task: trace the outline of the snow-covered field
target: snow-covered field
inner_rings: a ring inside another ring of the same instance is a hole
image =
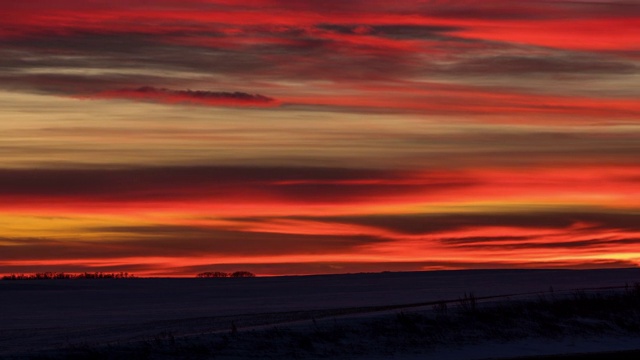
[[[67,348],[87,351],[107,346],[166,346],[177,343],[193,345],[195,355],[200,345],[202,358],[213,357],[215,348],[208,339],[248,336],[253,347],[262,341],[266,344],[261,356],[267,356],[274,342],[290,342],[311,331],[316,336],[342,336],[335,343],[348,348],[349,336],[359,336],[359,332],[340,333],[364,323],[369,326],[377,320],[382,328],[388,319],[410,326],[413,320],[401,316],[443,311],[443,305],[433,306],[434,302],[447,301],[450,308],[464,304],[459,300],[470,293],[479,304],[539,297],[540,292],[559,298],[576,290],[640,284],[640,269],[612,269],[607,270],[501,270],[392,273],[224,279],[164,279],[38,280],[0,281],[0,358],[24,354],[53,354]],[[377,351],[375,346],[343,351],[344,358],[375,358],[420,359],[430,356],[439,359],[474,359],[570,352],[640,349],[640,338],[629,332],[599,334],[594,339],[584,335],[555,338],[540,336],[523,336],[511,339],[502,334],[494,339],[466,330],[475,341],[440,341],[437,347],[417,351],[403,349],[404,339]],[[304,336],[299,339],[301,352],[285,353],[292,356],[331,354]],[[227,347],[222,358],[240,358],[253,356]]]

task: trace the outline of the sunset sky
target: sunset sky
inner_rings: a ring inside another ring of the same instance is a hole
[[[542,267],[592,268],[637,266],[640,262],[640,3],[634,0],[606,1],[327,0],[321,1],[281,0],[86,0],[22,1],[0,0],[0,274],[48,271],[127,271],[140,276],[192,276],[198,272],[247,270],[262,275],[362,272],[366,271]]]

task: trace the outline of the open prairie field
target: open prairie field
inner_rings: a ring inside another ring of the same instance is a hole
[[[613,269],[609,270],[501,270],[389,273],[224,279],[160,279],[32,280],[0,281],[0,358],[48,359],[89,358],[111,359],[140,358],[148,359],[183,358],[195,359],[288,358],[374,358],[421,359],[430,356],[440,359],[476,359],[640,349],[640,287],[640,269]]]

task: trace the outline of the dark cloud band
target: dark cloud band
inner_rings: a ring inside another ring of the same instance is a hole
[[[218,92],[199,90],[174,90],[163,88],[157,88],[148,86],[131,89],[121,89],[89,95],[86,97],[93,98],[120,98],[129,100],[146,101],[151,101],[167,103],[173,103],[190,104],[218,106],[222,105],[233,106],[269,106],[278,103],[272,98],[257,94],[252,94],[241,92]]]

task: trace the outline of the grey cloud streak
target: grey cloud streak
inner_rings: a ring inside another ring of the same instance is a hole
[[[504,238],[499,237],[486,239],[469,238],[449,239],[442,239],[442,242],[456,248],[471,250],[520,250],[543,249],[553,250],[554,249],[573,249],[577,251],[581,249],[601,249],[605,251],[610,251],[618,245],[640,245],[640,237],[626,237],[622,236],[615,238],[596,238],[581,240],[544,242],[536,241],[531,238],[517,239],[521,241],[514,241],[514,239]]]
[[[410,172],[367,169],[295,167],[271,167],[178,166],[174,167],[157,167],[98,169],[64,169],[0,170],[0,197],[18,199],[24,202],[39,202],[45,199],[63,199],[82,202],[101,201],[111,202],[168,201],[179,199],[200,199],[207,198],[211,201],[250,201],[242,197],[248,190],[255,194],[265,194],[282,200],[319,203],[330,201],[341,203],[402,194],[409,194],[417,191],[434,193],[473,186],[477,182],[454,173],[447,175],[436,173],[433,179],[424,176],[418,181],[406,183],[405,179],[413,177]]]
[[[631,74],[638,73],[640,68],[636,63],[611,57],[558,52],[557,54],[535,55],[523,55],[519,56],[509,55],[500,55],[484,57],[477,57],[467,60],[463,59],[446,70],[453,74],[498,75],[508,76],[513,75],[534,74],[579,74],[583,75],[612,74]]]
[[[199,90],[178,90],[148,86],[144,86],[139,88],[127,89],[118,89],[99,93],[84,95],[90,98],[119,98],[136,101],[147,101],[167,103],[179,103],[205,105],[227,105],[231,106],[244,105],[267,105],[277,102],[272,98],[258,94],[251,94],[243,92],[230,92]]]
[[[195,226],[163,225],[95,227],[83,229],[83,234],[91,234],[96,237],[104,236],[103,241],[89,241],[71,237],[63,238],[14,238],[8,237],[0,238],[0,262],[15,260],[26,261],[69,259],[114,259],[132,257],[204,257],[263,256],[335,253],[347,252],[359,246],[381,242],[386,239],[368,235],[312,235],[228,230]],[[113,239],[114,234],[117,234],[117,239]]]
[[[530,229],[568,229],[573,225],[579,223],[585,226],[582,230],[576,229],[575,232],[585,232],[608,229],[626,231],[640,231],[640,213],[636,212],[592,211],[524,211],[500,212],[485,212],[477,214],[422,214],[355,216],[317,218],[299,217],[297,219],[304,219],[369,226],[404,234],[410,235],[444,233],[462,229],[490,227],[510,227]],[[465,242],[463,238],[456,241],[456,243]],[[476,240],[487,241],[484,237]],[[469,239],[472,243],[474,238]]]

